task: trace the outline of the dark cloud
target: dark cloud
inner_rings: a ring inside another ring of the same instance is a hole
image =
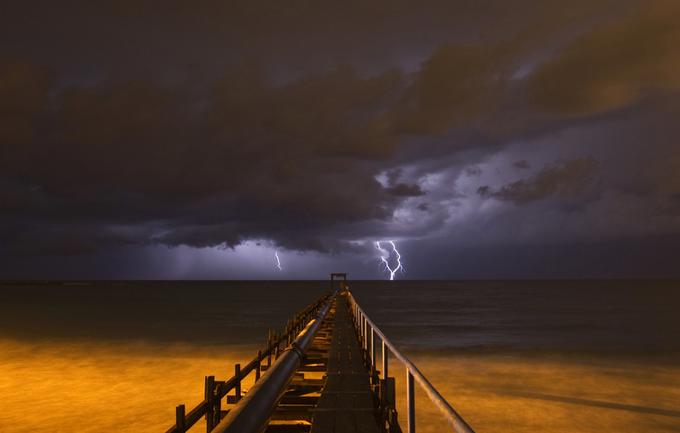
[[[425,194],[419,185],[412,184],[399,183],[387,189],[388,193],[396,196],[409,197],[421,196]]]
[[[32,238],[56,236],[44,225],[76,223],[101,227],[103,233],[112,225],[143,224],[148,229],[138,233],[137,243],[157,242],[200,247],[224,244],[233,246],[246,239],[265,237],[291,248],[329,250],[340,244],[317,229],[386,218],[399,197],[422,194],[417,186],[400,186],[385,191],[375,179],[371,167],[393,154],[396,138],[381,124],[380,111],[386,97],[399,80],[399,75],[390,72],[362,79],[350,68],[341,68],[274,87],[263,80],[256,69],[240,67],[230,71],[206,94],[193,94],[187,86],[162,86],[144,81],[103,83],[88,87],[68,87],[53,94],[49,107],[37,105],[35,89],[43,76],[36,74],[23,77],[13,94],[28,101],[8,106],[31,123],[32,139],[5,149],[1,165],[6,180],[0,187],[8,220],[31,219],[25,232],[26,242],[39,246]],[[1,69],[4,77],[13,73],[12,64]],[[45,111],[38,120],[33,119],[35,110]],[[94,237],[91,244],[108,245]],[[14,243],[6,239],[5,248]]]
[[[265,0],[239,1],[198,0],[189,4],[179,0],[167,0],[161,12],[155,2],[148,0],[129,0],[94,2],[83,0],[67,0],[59,3],[41,2],[40,7],[19,2],[4,5],[0,23],[0,46],[13,55],[35,54],[70,71],[89,72],[105,66],[108,71],[142,73],[179,65],[194,72],[205,72],[217,66],[234,63],[235,58],[252,57],[299,71],[324,67],[349,59],[373,68],[382,68],[386,63],[399,64],[408,56],[420,62],[435,47],[445,42],[461,40],[496,40],[513,38],[524,44],[535,40],[536,33],[547,37],[617,6],[623,8],[625,1],[575,0],[567,4],[558,0],[518,0],[511,4],[496,0],[465,1],[427,0],[415,4],[404,0],[378,0],[370,3],[354,0],[344,2],[291,0],[284,5]]]
[[[394,169],[390,170],[386,173],[386,178],[388,186],[392,186],[396,185],[399,179],[402,175],[403,174],[403,170],[399,168]]]
[[[17,147],[24,145],[32,140],[35,132],[35,122],[45,108],[48,93],[51,83],[51,74],[47,69],[39,67],[27,62],[9,60],[0,58],[0,144],[0,157],[5,157]]]
[[[680,89],[680,48],[676,42],[680,37],[680,28],[677,24],[677,18],[680,14],[680,3],[670,0],[649,0],[641,3],[624,18],[606,22],[579,36],[564,50],[542,65],[531,80],[532,98],[542,107],[559,112],[571,114],[589,114],[612,110],[627,106],[651,94]]]
[[[678,186],[677,154],[667,140],[675,135],[670,119],[678,97],[677,4],[671,1],[464,1],[292,2],[168,1],[160,8],[151,1],[90,2],[69,0],[39,5],[17,2],[3,6],[0,16],[0,253],[4,258],[58,256],[107,257],[108,251],[147,251],[166,247],[237,247],[253,239],[283,249],[363,256],[374,254],[370,241],[377,238],[416,239],[424,243],[472,232],[492,246],[506,241],[504,232],[515,232],[501,221],[493,207],[514,208],[511,220],[533,222],[523,233],[550,233],[573,211],[592,222],[627,206],[629,214],[659,214],[654,236],[675,232]],[[585,130],[600,124],[602,131],[587,147],[573,131]],[[527,206],[507,206],[501,203],[539,203],[553,225]],[[572,236],[598,236],[594,229],[574,226]],[[615,235],[632,228],[632,218],[621,218]],[[637,125],[631,134],[622,123]],[[641,122],[645,116],[663,120]],[[523,180],[503,177],[523,174]]]
[[[39,230],[34,224],[23,222],[3,225],[2,240],[0,247],[0,253],[7,253],[11,256],[17,256],[30,258],[43,255],[52,256],[58,255],[65,256],[76,256],[90,254],[99,251],[131,245],[140,245],[145,234],[141,228],[128,227],[103,226],[99,224],[90,224],[79,222],[72,224],[48,224],[41,220]]]
[[[547,165],[540,171],[530,178],[519,180],[503,186],[495,191],[488,186],[481,186],[477,191],[480,196],[491,197],[501,200],[511,201],[517,204],[523,204],[543,199],[549,197],[557,197],[565,199],[576,199],[597,181],[598,162],[590,158],[580,158]]]
[[[439,47],[424,64],[413,85],[397,112],[397,121],[401,129],[410,132],[444,133],[453,126],[468,122],[474,122],[479,117],[493,112],[502,97],[508,74],[507,65],[500,60],[502,54],[498,47],[483,45],[468,45],[448,44]]]
[[[477,188],[477,192],[480,196],[484,197],[488,197],[493,195],[492,191],[490,186],[486,185],[482,185]]]
[[[472,167],[467,167],[465,171],[468,176],[478,176],[482,174],[482,172],[481,168],[474,166]]]
[[[515,167],[521,169],[530,169],[531,167],[530,163],[526,160],[519,160],[513,163],[514,168]]]

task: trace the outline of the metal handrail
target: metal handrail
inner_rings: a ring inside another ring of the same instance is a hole
[[[311,344],[325,317],[330,307],[331,297],[321,308],[316,317],[309,321],[293,342],[262,377],[215,428],[211,433],[260,433],[265,430],[270,417],[284,393],[294,374],[304,358],[304,354]]]
[[[351,292],[349,292],[355,323],[360,331],[365,348],[368,352],[370,339],[370,351],[371,363],[375,365],[376,354],[375,335],[378,335],[382,342],[383,377],[387,379],[388,367],[388,355],[387,348],[406,366],[407,383],[407,407],[408,433],[415,433],[415,398],[412,379],[416,379],[430,399],[438,408],[452,426],[455,433],[474,433],[474,431],[458,413],[434,387],[418,368],[395,346],[366,314],[356,300]]]
[[[204,415],[206,418],[208,431],[212,429],[212,416],[220,414],[220,400],[226,396],[230,391],[236,389],[236,398],[241,398],[240,386],[242,380],[255,370],[256,381],[260,379],[261,363],[266,359],[269,367],[272,355],[279,356],[279,348],[282,343],[289,344],[292,340],[308,322],[309,318],[321,308],[330,298],[333,294],[326,294],[295,315],[295,319],[288,321],[284,332],[280,334],[269,335],[267,348],[263,351],[258,351],[258,355],[241,370],[240,364],[235,364],[235,375],[225,381],[215,381],[213,376],[206,376],[206,387],[205,398],[186,414],[184,404],[176,406],[175,425],[169,428],[165,433],[184,433],[200,420]],[[211,412],[216,409],[216,414]]]

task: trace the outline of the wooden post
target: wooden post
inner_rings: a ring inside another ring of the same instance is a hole
[[[267,367],[271,367],[272,349],[273,351],[272,344],[273,344],[272,339],[272,331],[270,328],[268,331],[268,340],[267,349],[268,353],[267,360]]]
[[[235,372],[236,384],[234,390],[235,388],[235,401],[239,401],[241,397],[241,373],[240,364],[236,363],[238,364],[235,364]]]
[[[214,387],[214,395],[213,399],[214,409],[214,418],[213,427],[217,426],[221,420],[222,416],[221,407],[221,398],[219,394],[220,390],[219,388],[220,386],[217,382]],[[223,383],[225,382],[220,382]]]
[[[359,329],[360,341],[362,349],[363,349],[364,341],[364,324],[363,315],[364,314],[360,313],[359,318],[360,322],[359,323]]]
[[[387,346],[383,340],[382,343],[382,370],[383,379],[386,380],[388,376],[388,364],[389,350]]]
[[[363,315],[364,314],[360,313],[360,326],[359,324],[360,332],[360,341],[362,349],[363,349],[364,345],[364,322]]]
[[[205,376],[204,387],[204,398],[207,403],[207,407],[205,416],[206,422],[206,432],[209,433],[211,432],[215,425],[215,406],[214,401],[215,395],[214,391],[215,387],[215,380],[214,376]]]
[[[371,328],[370,346],[371,348],[371,375],[372,373],[372,376],[376,369],[376,352],[375,337],[375,333],[372,327]]]
[[[260,379],[261,373],[261,364],[262,354],[261,350],[258,350],[257,361],[255,376],[255,381],[257,381]]]
[[[185,414],[185,404],[184,406],[183,404],[176,407],[176,431],[179,433],[185,433],[186,431]]]

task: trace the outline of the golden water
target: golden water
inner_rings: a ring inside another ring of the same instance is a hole
[[[175,405],[182,403],[187,404],[187,411],[202,400],[204,375],[232,376],[234,363],[252,359],[251,352],[222,350],[216,348],[200,349],[183,345],[173,346],[154,346],[146,344],[46,343],[27,343],[0,339],[0,429],[3,433],[46,432],[78,432],[82,433],[112,431],[123,433],[165,432],[174,422]]]
[[[174,406],[184,402],[190,408],[202,399],[203,376],[212,374],[221,380],[233,373],[233,363],[251,360],[253,348],[199,348],[186,345],[158,346],[140,343],[28,342],[0,339],[0,431],[7,433],[75,432],[162,433],[174,423]],[[602,357],[592,358],[545,355],[540,356],[454,355],[420,355],[412,356],[421,369],[444,395],[479,432],[680,432],[680,365]],[[419,432],[443,432],[445,425],[421,391],[416,389]],[[395,361],[390,371],[398,378],[399,403],[403,408],[403,372]]]
[[[470,355],[466,356],[414,356],[413,360],[443,395],[469,422],[477,432],[550,432],[555,433],[626,432],[680,432],[680,365],[646,362],[599,356],[595,358],[547,355],[535,356]],[[423,422],[417,424],[419,432],[440,432],[443,424],[434,407],[428,401],[423,392],[416,389],[416,401],[418,412]],[[402,379],[405,375],[392,369],[391,373]]]

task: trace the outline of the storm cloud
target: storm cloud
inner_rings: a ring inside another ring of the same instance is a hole
[[[309,258],[308,263],[343,261],[359,276],[377,277],[372,240],[396,239],[407,252],[442,255],[442,239],[457,243],[450,254],[462,254],[461,245],[473,246],[480,257],[542,244],[598,243],[598,248],[616,255],[617,242],[649,248],[650,240],[680,235],[677,125],[671,120],[680,112],[677,20],[680,10],[673,1],[518,1],[463,1],[314,3],[222,2],[207,0],[191,3],[167,1],[161,12],[153,2],[47,2],[40,8],[17,4],[4,6],[0,19],[0,241],[0,278],[55,276],[51,260],[69,258],[64,275],[77,277],[80,264],[117,254],[134,255],[138,262],[104,274],[108,277],[136,275],[135,266],[144,267],[149,252],[167,248],[202,257],[199,250],[257,245]],[[455,276],[446,265],[436,262],[408,268],[417,277]],[[531,269],[531,254],[522,254],[523,269]],[[650,223],[645,231],[638,226],[641,215]],[[599,227],[601,219],[612,219],[611,227]]]
[[[495,192],[485,185],[478,188],[478,193],[484,197],[491,197],[503,200],[508,200],[518,204],[526,203],[554,196],[576,200],[582,199],[581,194],[585,192],[596,180],[597,162],[588,158],[581,158],[572,160],[560,162],[547,165],[540,171],[530,178],[516,181],[503,186]]]

